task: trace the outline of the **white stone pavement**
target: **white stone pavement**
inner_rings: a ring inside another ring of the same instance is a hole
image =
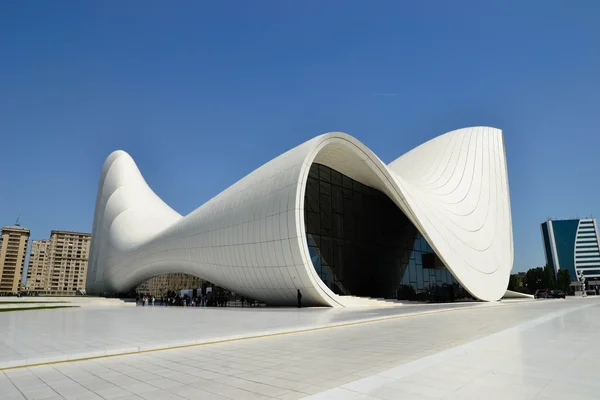
[[[537,318],[488,336],[431,355],[312,396],[311,400],[352,399],[445,399],[449,400],[490,399],[535,399],[539,400],[562,399],[600,399],[600,393],[600,350],[595,344],[595,337],[600,327],[600,305],[597,298],[593,301],[568,308],[560,307]]]
[[[465,307],[489,307],[492,303],[464,303],[459,304],[417,305],[409,306],[342,309],[320,308],[301,309],[287,308],[206,308],[149,306],[145,307],[121,307],[62,309],[0,313],[0,368],[117,354],[121,354],[210,342],[323,327],[344,323],[409,314]]]
[[[0,309],[5,308],[10,308],[13,306],[24,308],[29,306],[34,307],[48,307],[60,305],[67,305],[79,307],[86,307],[103,308],[115,306],[121,307],[124,306],[135,306],[135,301],[132,299],[126,301],[115,298],[107,298],[88,296],[48,297],[38,296],[30,297],[2,296],[0,299]]]
[[[67,307],[78,307],[72,305],[68,303],[43,303],[39,304],[33,303],[18,304],[14,304],[0,303],[0,311],[4,309],[29,309],[44,308]]]
[[[316,399],[533,399],[537,400],[556,399],[582,400],[599,398],[600,351],[596,345],[600,321],[600,299],[570,299],[564,300],[542,300],[497,307],[480,307],[399,318],[307,332],[82,361],[0,371],[0,399],[126,399],[296,399],[314,395]]]

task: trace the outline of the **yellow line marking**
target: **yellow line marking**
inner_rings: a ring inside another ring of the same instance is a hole
[[[111,354],[88,357],[75,358],[68,360],[51,361],[24,365],[0,368],[1,371],[51,365],[86,361],[100,359],[140,354],[204,346],[256,339],[280,336],[324,330],[365,324],[414,317],[436,314],[455,311],[504,307],[510,305],[526,303],[533,303],[533,300],[525,300],[512,303],[506,303],[497,305],[479,306],[471,306],[459,307],[397,315],[337,324],[333,325],[302,329],[291,331],[249,336],[238,338],[208,341],[206,342],[143,350]]]

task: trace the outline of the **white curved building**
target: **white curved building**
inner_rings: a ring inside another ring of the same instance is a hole
[[[500,299],[505,293],[513,261],[512,227],[505,150],[501,130],[487,127],[472,127],[449,132],[425,143],[386,165],[362,143],[347,134],[335,132],[321,135],[294,148],[265,164],[186,216],[182,216],[168,206],[150,189],[131,157],[123,151],[114,151],[104,163],[97,196],[86,290],[91,294],[123,293],[150,277],[172,272],[180,272],[198,276],[237,293],[269,304],[290,305],[297,303],[297,289],[301,290],[304,305],[346,306],[354,304],[352,295],[370,297],[394,297],[402,287],[456,282],[478,299],[492,301]]]

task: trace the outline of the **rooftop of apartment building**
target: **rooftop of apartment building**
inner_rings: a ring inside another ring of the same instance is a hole
[[[1,228],[4,232],[4,230],[11,231],[25,232],[29,232],[30,230],[21,226],[17,225],[13,225],[11,226],[4,226]]]
[[[91,233],[80,232],[61,230],[51,230],[51,235],[57,234],[58,236],[59,234],[66,235],[70,235],[87,236],[91,237]]]

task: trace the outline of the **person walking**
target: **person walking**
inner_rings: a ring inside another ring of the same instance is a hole
[[[155,304],[155,298],[153,295],[151,299],[152,306],[156,305]]]
[[[302,295],[300,289],[297,289],[297,302],[298,300],[297,307],[300,308],[301,308],[301,303]]]

